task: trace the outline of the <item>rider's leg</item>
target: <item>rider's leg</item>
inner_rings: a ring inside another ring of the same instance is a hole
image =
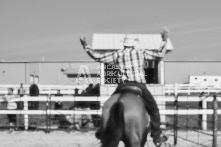
[[[144,102],[146,106],[146,107],[151,119],[151,136],[153,139],[156,146],[160,146],[162,142],[166,141],[167,139],[167,137],[166,136],[162,136],[162,130],[160,128],[161,121],[160,120],[160,115],[158,107],[154,98],[147,88],[145,84],[138,84],[137,86],[141,88],[143,92],[143,96]]]
[[[143,87],[143,96],[146,107],[151,119],[151,136],[152,138],[156,138],[159,137],[162,132],[160,128],[160,125],[161,123],[159,110],[156,102],[154,98],[147,88],[146,85],[141,86]]]

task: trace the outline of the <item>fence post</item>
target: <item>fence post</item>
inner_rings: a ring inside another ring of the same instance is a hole
[[[24,124],[25,130],[28,130],[28,125],[29,123],[28,118],[28,114],[25,114],[24,117]],[[28,112],[28,101],[26,100],[24,100],[24,105],[23,110],[27,112]]]
[[[48,103],[48,107],[47,111],[48,117],[47,116],[48,120],[48,133],[50,133],[51,129],[51,105],[52,107],[51,100],[51,95],[48,95],[47,100],[48,101],[50,101],[46,103]]]
[[[49,133],[50,131],[49,126],[50,124],[49,125],[50,121],[49,123],[49,117],[50,117],[48,113],[49,107],[49,101],[50,93],[47,97],[46,106],[46,133]]]
[[[203,130],[207,130],[207,114],[203,114],[202,117],[202,121],[201,125]],[[202,103],[202,109],[205,109],[203,110],[207,109],[207,100],[203,100]]]
[[[174,109],[175,109],[174,113],[175,111],[174,116],[174,144],[176,147],[177,143],[177,128],[178,130],[177,126],[178,120],[177,116],[178,118],[177,113],[178,107],[178,103],[177,98],[174,102]]]
[[[176,147],[177,143],[177,139],[178,131],[177,133],[178,129],[178,99],[177,86],[178,85],[174,84],[174,95],[175,99],[174,104],[174,144]]]
[[[178,90],[176,82],[174,85],[174,92],[175,98],[176,98],[178,94]]]
[[[217,137],[218,123],[218,119],[217,110],[218,108],[217,95],[214,95],[213,98],[214,98],[213,103],[213,146],[211,147],[217,147]]]

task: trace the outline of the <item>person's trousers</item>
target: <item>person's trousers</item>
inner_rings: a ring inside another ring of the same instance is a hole
[[[141,83],[129,82],[125,82],[120,84],[119,84],[117,88],[113,94],[119,93],[121,88],[125,86],[136,86],[140,88],[142,90],[143,94],[143,100],[145,104],[147,111],[150,116],[151,120],[151,127],[150,125],[151,132],[151,136],[152,138],[156,138],[160,137],[161,132],[162,132],[160,128],[160,124],[161,124],[159,111],[158,107],[154,98],[147,88],[145,84]]]

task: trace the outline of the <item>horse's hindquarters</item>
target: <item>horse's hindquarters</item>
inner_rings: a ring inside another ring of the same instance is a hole
[[[149,120],[150,122],[149,116],[146,110],[145,106],[141,97],[133,94],[128,93],[130,94],[124,94],[121,98],[121,100],[124,105],[124,112],[125,130],[125,134],[134,134],[138,135],[139,138],[142,138],[142,135],[144,131],[149,125]]]
[[[143,102],[142,98],[134,94],[130,93],[126,93],[119,95],[120,94],[114,95],[109,99],[107,101],[104,105],[103,109],[102,120],[103,131],[104,131],[101,141],[102,142],[102,146],[108,147],[112,145],[111,147],[118,146],[116,145],[120,142],[118,141],[121,140],[125,143],[125,146],[131,146],[136,147],[141,146],[145,143],[147,134],[146,130],[149,123],[149,115],[148,115]]]

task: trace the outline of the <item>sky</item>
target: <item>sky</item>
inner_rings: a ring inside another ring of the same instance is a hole
[[[91,45],[91,41],[93,33],[126,33],[155,34],[160,32],[165,25],[170,29],[170,38],[175,50],[166,56],[164,60],[220,60],[221,50],[221,41],[220,37],[221,31],[221,1],[217,0],[212,1],[204,0],[184,0],[186,1],[169,0],[165,1],[161,0],[113,0],[109,1],[99,0],[0,0],[0,61],[44,60],[48,61],[53,60],[92,60],[84,51],[81,46],[79,40],[79,36],[85,36]]]

